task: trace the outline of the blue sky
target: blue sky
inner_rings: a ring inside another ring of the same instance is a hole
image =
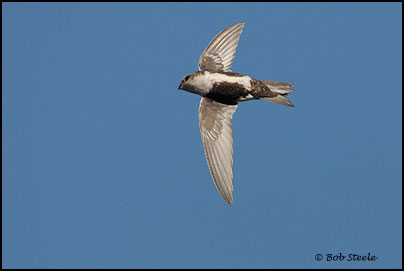
[[[103,3],[95,4],[3,3],[2,16],[2,170],[2,268],[349,268],[402,268],[402,262],[402,4],[398,3]],[[212,182],[203,152],[199,131],[197,111],[200,97],[177,89],[182,77],[197,69],[198,58],[213,37],[224,28],[238,22],[246,22],[233,65],[232,70],[255,78],[295,83],[295,93],[288,96],[297,107],[291,108],[263,101],[241,103],[233,119],[235,145],[234,164],[234,203],[231,208],[223,201]],[[376,255],[376,261],[315,261],[315,254]]]

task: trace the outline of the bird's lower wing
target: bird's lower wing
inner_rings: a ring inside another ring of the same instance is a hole
[[[210,171],[211,175],[218,190],[223,198],[228,204],[232,205],[233,201],[233,185],[232,181],[233,177],[233,173],[232,169],[233,163],[233,140],[232,117],[237,108],[237,105],[228,105],[216,102],[208,98],[202,97],[199,109],[199,125],[206,158]]]

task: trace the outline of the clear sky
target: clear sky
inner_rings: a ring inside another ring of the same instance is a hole
[[[339,268],[402,268],[402,3],[61,3],[2,3],[2,12],[2,261],[3,268]],[[232,70],[255,78],[295,83],[295,93],[288,96],[296,107],[292,108],[264,101],[241,102],[233,119],[235,145],[234,164],[234,203],[232,208],[224,202],[215,188],[205,161],[199,130],[197,113],[200,97],[177,89],[182,77],[197,70],[197,62],[202,51],[219,31],[236,22],[246,22],[233,65]],[[369,255],[376,257],[373,261],[348,261],[349,254]],[[328,262],[326,254],[347,256]],[[315,259],[316,254],[323,254],[321,262]]]

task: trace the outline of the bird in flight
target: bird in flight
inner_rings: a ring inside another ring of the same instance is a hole
[[[293,92],[294,84],[263,80],[258,80],[246,75],[235,73],[230,70],[239,40],[245,23],[237,23],[226,28],[218,34],[214,38],[203,52],[199,59],[199,71],[193,72],[183,78],[178,88],[202,96],[199,108],[199,121],[200,131],[207,163],[212,177],[217,189],[223,198],[230,206],[233,202],[233,141],[232,118],[239,102],[257,99],[269,101],[288,106],[294,106],[285,96]]]

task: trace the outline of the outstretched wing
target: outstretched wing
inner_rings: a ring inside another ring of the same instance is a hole
[[[230,70],[232,63],[241,34],[244,27],[244,23],[238,23],[228,27],[219,33],[209,44],[200,57],[198,65],[200,71],[208,70],[213,71],[232,71]]]
[[[216,102],[208,98],[202,97],[199,109],[199,121],[201,136],[207,161],[211,175],[218,190],[223,198],[228,204],[232,205],[233,201],[233,182],[232,184],[233,174],[232,168],[233,164],[233,140],[232,117],[237,108],[237,105],[228,105]]]

